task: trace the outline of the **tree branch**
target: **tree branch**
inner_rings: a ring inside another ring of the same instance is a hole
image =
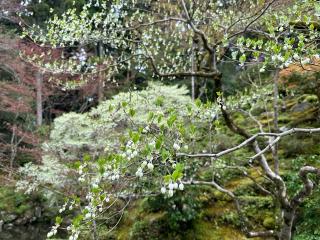
[[[272,147],[275,143],[279,141],[282,137],[296,133],[307,133],[311,134],[316,133],[320,133],[320,128],[293,128],[291,129],[281,133],[269,133],[265,132],[261,133],[258,133],[250,137],[238,145],[234,147],[224,150],[218,153],[203,153],[195,154],[177,153],[177,156],[194,157],[207,157],[218,158],[222,156],[240,149],[241,148],[252,143],[254,141],[259,137],[269,137],[267,136],[277,137],[272,142],[268,144],[265,148],[249,159],[249,161],[252,161],[258,157],[259,157]]]
[[[193,76],[198,77],[213,78],[214,80],[217,79],[217,80],[220,79],[221,74],[219,71],[203,72],[205,71],[189,72],[181,72],[165,73],[161,73],[158,69],[152,56],[145,56],[150,62],[154,72],[155,72],[155,74],[161,77],[188,77]]]
[[[313,182],[308,178],[308,174],[314,174],[318,177],[320,177],[320,169],[310,166],[305,166],[301,168],[299,172],[299,176],[302,181],[304,185],[302,189],[293,197],[290,203],[292,208],[294,208],[298,206],[302,203],[305,198],[311,195],[312,191],[314,188],[315,187]]]
[[[205,33],[196,27],[192,21],[192,20],[188,11],[184,0],[180,0],[182,1],[182,5],[185,13],[188,19],[188,23],[194,32],[201,37],[204,47],[211,55],[214,51],[214,48],[210,47],[209,44],[208,38]]]

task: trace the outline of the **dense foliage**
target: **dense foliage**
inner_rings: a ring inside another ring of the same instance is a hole
[[[292,1],[254,0],[203,1],[198,0],[164,1],[139,0],[37,1],[26,0],[3,3],[5,11],[0,10],[0,18],[19,27],[22,40],[16,45],[26,66],[32,66],[34,78],[27,82],[22,69],[20,75],[12,74],[12,67],[0,67],[5,70],[3,86],[10,90],[0,95],[10,106],[15,107],[17,99],[25,106],[23,113],[33,111],[31,118],[36,119],[31,128],[37,137],[30,148],[37,149],[36,161],[25,160],[20,162],[17,189],[29,194],[38,193],[50,202],[62,205],[47,238],[53,238],[62,228],[68,232],[69,239],[111,237],[114,232],[119,239],[210,239],[215,236],[244,238],[316,239],[319,234],[314,223],[307,219],[313,214],[319,195],[317,188],[320,176],[319,161],[319,84],[317,65],[319,61],[319,2],[315,0]],[[12,177],[16,152],[29,135],[16,133],[28,123],[15,123],[10,141],[8,132],[5,140],[11,152],[9,177]],[[24,80],[20,92],[13,91],[10,77]],[[42,118],[47,115],[45,109],[54,109],[45,120],[49,127],[42,126]],[[125,218],[127,209],[136,219]],[[114,87],[124,90],[115,95]],[[131,225],[130,231],[120,229]],[[63,105],[58,110],[51,106]],[[163,229],[170,229],[168,233],[163,234]],[[131,210],[130,203],[136,204]],[[6,59],[11,59],[6,51]],[[130,232],[123,236],[123,231]]]

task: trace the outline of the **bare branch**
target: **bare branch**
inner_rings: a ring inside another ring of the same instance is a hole
[[[272,0],[272,1],[267,4],[267,5],[258,16],[255,17],[252,21],[248,23],[244,29],[238,32],[233,34],[229,37],[227,38],[230,39],[231,39],[246,32],[252,24],[253,24],[260,18],[264,15],[271,6],[271,5],[277,1],[278,0]]]
[[[205,33],[196,27],[192,21],[192,20],[188,11],[184,0],[181,0],[182,2],[183,7],[184,11],[187,16],[188,20],[188,23],[194,32],[201,37],[204,47],[211,55],[214,51],[214,48],[210,47],[209,44],[208,38]]]
[[[222,156],[240,149],[241,148],[245,146],[250,144],[258,138],[263,136],[265,137],[269,136],[276,137],[272,142],[268,144],[265,148],[249,159],[249,161],[252,161],[263,154],[268,150],[283,137],[289,135],[296,133],[306,133],[311,134],[316,133],[320,133],[320,128],[293,128],[291,129],[281,133],[268,133],[264,132],[262,133],[258,133],[250,137],[238,145],[232,148],[227,149],[218,153],[203,153],[195,154],[177,153],[177,156],[196,157],[207,157],[218,158]]]
[[[314,188],[314,183],[308,178],[308,174],[314,174],[318,176],[316,177],[320,177],[320,169],[310,166],[305,166],[301,168],[299,172],[300,179],[301,179],[304,185],[302,189],[293,197],[290,203],[292,208],[299,206],[299,204],[301,204],[306,197],[310,196],[311,193]]]

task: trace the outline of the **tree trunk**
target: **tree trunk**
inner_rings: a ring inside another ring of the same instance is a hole
[[[295,210],[291,210],[293,209],[289,210],[284,210],[283,215],[283,224],[281,228],[279,239],[280,240],[291,240],[292,238],[292,232],[293,224],[295,216]]]
[[[195,52],[194,54],[195,48],[194,50],[195,46],[194,46],[195,44],[193,40],[192,49],[191,61],[192,65],[192,72],[195,72]],[[195,76],[192,76],[191,79],[191,85],[192,99],[194,102],[195,98]]]
[[[42,116],[43,112],[42,103],[42,82],[43,82],[42,78],[42,74],[39,72],[37,72],[36,77],[36,110],[37,122],[36,120],[37,126],[41,126],[42,124]]]
[[[99,58],[100,62],[99,63],[98,84],[97,89],[98,101],[99,103],[104,100],[104,76],[103,72],[101,68],[102,60],[104,56],[104,48],[102,42],[99,42],[97,48],[97,54]]]
[[[280,69],[276,69],[274,76],[274,101],[273,105],[274,111],[274,130],[277,134],[279,132],[278,121],[278,106],[279,92],[278,88],[279,76]],[[274,170],[276,174],[279,174],[279,164],[278,149],[278,145],[277,143],[273,146],[272,151],[272,153],[274,161]]]
[[[11,143],[9,144],[11,144],[10,148],[11,146],[10,161],[10,168],[9,177],[11,177],[13,172],[13,167],[14,161],[16,157],[17,151],[16,138],[16,134],[15,132],[16,128],[14,125],[11,138]]]

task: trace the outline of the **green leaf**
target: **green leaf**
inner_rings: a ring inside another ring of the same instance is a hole
[[[124,109],[128,104],[126,101],[123,101],[121,104]]]
[[[147,156],[150,155],[152,151],[151,147],[147,144],[146,144],[142,152],[143,154],[143,155]]]
[[[97,164],[101,167],[102,167],[106,164],[107,160],[106,158],[102,157],[100,157],[97,162],[99,163]]]
[[[91,192],[95,194],[96,194],[100,193],[101,189],[99,187],[95,187],[91,189]]]
[[[199,108],[201,105],[202,104],[200,99],[196,99],[195,101],[195,105]]]
[[[57,216],[55,219],[55,223],[60,225],[62,223],[63,219],[61,216]]]
[[[175,169],[180,172],[183,172],[184,166],[183,164],[179,163],[177,164],[176,165]]]
[[[131,139],[134,143],[137,143],[140,139],[140,133],[136,132],[129,131],[129,135]]]
[[[108,111],[110,112],[114,110],[114,106],[113,105],[109,105]]]
[[[179,124],[179,128],[178,128],[181,135],[185,135],[186,131],[185,127],[183,126],[185,125]]]
[[[76,161],[73,165],[74,170],[75,169],[79,169],[80,165],[81,167],[81,162],[80,161]]]
[[[315,29],[314,24],[310,24],[309,29],[312,31]]]
[[[196,126],[192,124],[192,125],[189,126],[189,130],[191,135],[194,135],[196,131]]]
[[[187,109],[190,114],[192,111],[192,107],[189,103],[187,106]]]
[[[246,60],[246,55],[244,54],[242,55],[241,55],[239,59],[240,63],[244,63]]]
[[[163,143],[163,138],[165,137],[161,136],[157,139],[155,146],[158,151],[161,147]]]
[[[129,111],[129,114],[132,118],[136,113],[136,111],[135,110],[131,108]]]
[[[83,220],[84,216],[81,214],[77,215],[72,221],[72,223],[75,227],[79,227],[82,220]],[[84,214],[88,213],[88,210],[86,209],[82,212],[84,212]]]
[[[154,101],[155,105],[160,107],[163,106],[165,98],[162,96],[158,96],[155,101],[155,103]]]
[[[172,175],[172,179],[175,181],[176,181],[181,178],[183,177],[183,176],[182,172],[180,172],[176,170],[175,170]]]
[[[173,115],[170,115],[169,119],[167,121],[168,126],[171,127],[172,127],[177,118],[177,115],[175,114],[171,114]]]
[[[166,149],[162,149],[161,153],[162,161],[162,162],[166,162],[170,156],[170,154]]]
[[[168,184],[171,180],[172,176],[171,175],[167,175],[165,176],[164,177],[164,182]]]
[[[84,154],[83,159],[83,161],[87,162],[91,160],[91,156],[88,154]]]
[[[159,124],[162,120],[163,116],[164,115],[159,115],[157,120]]]
[[[154,113],[153,112],[149,112],[148,115],[147,121],[148,119],[148,121],[152,121],[154,117]]]

